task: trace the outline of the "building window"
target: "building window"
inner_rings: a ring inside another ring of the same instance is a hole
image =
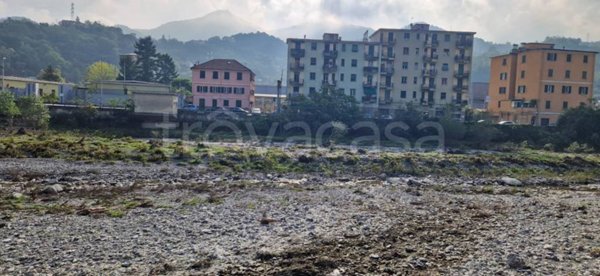
[[[442,71],[448,71],[449,70],[449,66],[448,63],[444,63],[442,66]]]
[[[223,100],[223,106],[225,107],[229,107],[229,100]]]
[[[196,92],[202,92],[202,90],[201,86],[197,86]]]
[[[562,93],[565,94],[571,94],[571,86],[562,86]]]
[[[582,71],[582,79],[585,79],[583,80],[587,79],[587,71]]]
[[[544,88],[544,92],[547,93],[554,93],[554,85],[545,85]]]
[[[310,79],[311,80],[315,80],[316,78],[316,73],[312,72],[311,71],[309,75]]]
[[[403,38],[406,40],[409,40],[410,38],[410,33],[406,32],[403,34]]]
[[[448,83],[448,78],[442,78],[441,81],[442,85],[447,85]]]
[[[521,58],[521,63],[526,63],[526,55],[522,55]]]
[[[299,91],[299,87],[298,86],[294,86],[293,88],[293,92],[298,93]]]
[[[236,107],[241,108],[242,106],[242,101],[240,100],[236,100]]]
[[[557,59],[557,54],[555,53],[548,53],[547,56],[547,61],[556,61]]]
[[[451,34],[445,34],[444,37],[444,41],[449,42],[451,38],[450,35]]]
[[[563,110],[569,109],[568,108],[568,103],[569,102],[565,101],[563,103]]]
[[[501,108],[501,101],[498,101],[497,103],[497,107],[500,108]]]
[[[400,98],[404,98],[402,99],[406,98],[406,91],[401,91],[400,96]]]
[[[415,48],[415,54],[418,55],[419,55],[420,48]]]
[[[589,56],[585,55],[583,57],[583,63],[588,63],[588,57]]]
[[[243,75],[242,72],[237,72],[237,80],[242,80],[243,79]]]
[[[551,109],[551,101],[546,101],[545,104],[545,108],[547,109]]]
[[[311,50],[317,50],[317,43],[316,42],[312,42],[311,45]]]
[[[522,79],[526,78],[525,77],[525,72],[523,69],[520,73],[521,80]]]
[[[310,61],[310,65],[316,65],[317,63],[316,58],[311,58]]]
[[[224,78],[225,80],[229,80],[230,78],[230,72],[224,72]]]
[[[346,44],[342,44],[342,52],[345,52],[346,50]]]
[[[345,59],[341,59],[341,67],[345,67]]]
[[[540,125],[543,126],[549,126],[549,118],[541,118],[540,121]]]
[[[413,91],[413,99],[416,99],[417,97],[417,92],[415,91]]]
[[[351,74],[351,78],[350,81],[352,82],[356,82],[357,75],[355,74]]]
[[[506,66],[507,64],[507,59],[505,58],[503,58],[502,63],[503,66]]]
[[[407,84],[407,77],[406,76],[402,76],[401,79],[401,83],[403,84]]]
[[[202,108],[206,107],[205,106],[205,99],[199,99],[199,103],[198,106]]]
[[[500,73],[500,80],[507,80],[507,73]]]
[[[212,107],[217,107],[218,105],[217,99],[213,99],[212,102]]]
[[[314,87],[310,87],[309,90],[310,95],[311,94],[316,93],[316,88]]]
[[[417,84],[418,82],[418,77],[413,77],[413,84]]]
[[[522,86],[518,86],[518,91],[516,92],[521,93],[525,93],[526,91],[526,86],[524,85],[520,85]]]
[[[355,97],[356,95],[356,89],[350,89],[350,96]]]
[[[200,77],[201,79],[205,79],[206,75],[206,72],[204,71],[200,71]]]
[[[566,70],[565,73],[565,78],[569,79],[571,75],[570,73],[572,72],[570,70]]]
[[[590,88],[586,87],[579,87],[579,94],[582,95],[588,95],[588,89]]]
[[[358,45],[356,44],[352,44],[352,52],[358,52]]]
[[[344,81],[344,77],[345,77],[343,73],[341,73],[340,76],[340,81],[344,82],[342,81]]]
[[[572,55],[571,54],[567,54],[566,59],[567,62],[571,62],[572,60]]]
[[[402,62],[402,69],[408,69],[408,62]]]
[[[548,77],[552,78],[553,76],[553,71],[554,73],[553,69],[548,69]]]
[[[352,59],[351,62],[351,67],[357,67],[357,60],[356,59]]]
[[[218,71],[213,71],[212,76],[213,79],[218,79],[219,78],[219,74]]]
[[[409,55],[409,48],[408,47],[404,47],[403,50],[403,55]]]
[[[445,100],[447,96],[447,93],[445,92],[441,92],[440,94],[440,98],[441,100]]]
[[[506,87],[500,87],[499,90],[499,94],[506,94],[506,89],[507,91]]]

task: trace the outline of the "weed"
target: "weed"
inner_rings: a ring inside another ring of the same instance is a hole
[[[125,212],[119,209],[110,209],[107,211],[107,215],[112,218],[122,218],[125,214]]]

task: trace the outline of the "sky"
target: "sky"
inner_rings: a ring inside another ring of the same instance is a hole
[[[0,17],[15,16],[24,16],[39,22],[55,23],[63,19],[69,19],[71,3],[75,3],[75,14],[83,20],[98,21],[108,25],[119,24],[142,29],[153,28],[165,22],[199,17],[216,10],[227,10],[266,31],[307,23],[336,24],[352,24],[374,28],[402,28],[412,22],[426,22],[448,30],[477,32],[477,36],[494,42],[512,42],[541,41],[547,36],[579,37],[585,40],[600,40],[600,20],[596,13],[600,8],[600,0],[0,0]]]

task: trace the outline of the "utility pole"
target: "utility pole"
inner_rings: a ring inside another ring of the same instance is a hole
[[[280,113],[281,111],[281,91],[282,83],[283,71],[282,69],[282,74],[280,80],[277,81],[277,113]]]
[[[74,3],[71,3],[71,19],[72,21],[75,20],[75,7]]]
[[[1,91],[3,91],[5,87],[4,83],[5,77],[5,63],[6,57],[2,57],[2,86],[0,90]]]

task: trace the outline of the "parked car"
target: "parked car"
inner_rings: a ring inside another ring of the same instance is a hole
[[[502,125],[515,125],[515,123],[511,121],[501,121],[497,124]]]
[[[180,109],[188,111],[196,111],[198,110],[198,106],[197,106],[193,104],[186,104]]]
[[[252,108],[251,111],[252,114],[260,114],[262,113],[260,108]]]

